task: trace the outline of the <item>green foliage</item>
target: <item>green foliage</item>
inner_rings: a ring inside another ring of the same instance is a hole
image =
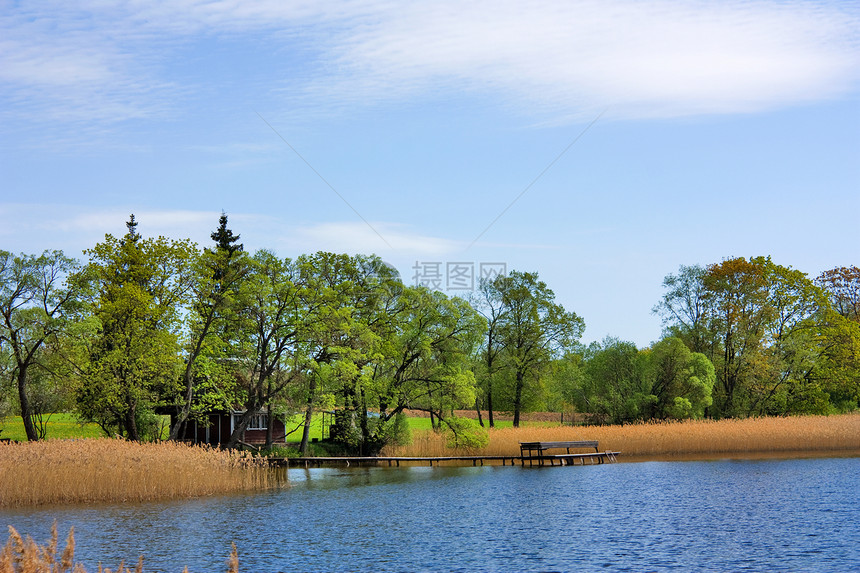
[[[713,417],[821,413],[853,407],[857,390],[855,335],[849,326],[858,298],[857,273],[848,268],[835,269],[820,275],[816,284],[800,271],[773,263],[769,257],[740,258],[726,259],[706,267],[681,267],[680,275],[667,277],[664,283],[668,291],[655,310],[662,314],[669,333],[676,334],[692,349],[704,352],[715,366],[716,382],[712,392],[713,406],[707,410]],[[697,412],[696,401],[691,399],[692,411]],[[675,412],[686,411],[682,403]]]
[[[563,307],[554,302],[555,295],[535,273],[522,273],[514,271],[508,275],[496,277],[493,287],[500,297],[503,310],[498,331],[499,345],[503,353],[502,361],[512,375],[513,385],[514,427],[518,427],[526,386],[539,381],[541,374],[555,358],[559,357],[576,343],[584,330],[584,321],[574,313],[565,311]]]
[[[608,337],[601,344],[593,343],[587,351],[584,366],[585,374],[584,385],[581,391],[580,411],[591,413],[594,423],[620,423],[644,419],[653,401],[644,370],[644,365],[635,344]]]
[[[444,418],[445,427],[446,441],[447,447],[451,448],[474,449],[480,449],[486,447],[489,443],[489,435],[487,430],[479,425],[476,421],[468,418],[456,417]]]
[[[403,446],[408,445],[412,443],[412,434],[408,418],[403,412],[398,412],[395,416],[391,424],[391,428],[389,432],[389,438],[388,443],[392,445]]]
[[[0,415],[19,407],[29,440],[46,435],[48,412],[69,408],[69,391],[80,414],[107,432],[138,440],[162,437],[164,411],[176,420],[169,437],[178,438],[187,421],[203,421],[209,412],[241,406],[245,411],[231,439],[236,444],[253,414],[268,410],[291,418],[291,429],[302,426],[302,451],[309,451],[314,412],[324,409],[338,411],[333,438],[343,452],[374,454],[387,444],[410,440],[403,410],[423,410],[436,431],[446,426],[458,448],[480,442],[480,431],[452,416],[455,409],[513,410],[515,426],[524,410],[578,411],[601,423],[622,423],[636,420],[842,412],[860,405],[860,269],[845,266],[824,272],[814,283],[800,271],[773,263],[768,257],[732,258],[707,266],[683,266],[663,281],[667,292],[654,310],[664,317],[664,338],[645,350],[611,337],[583,349],[578,342],[585,326],[581,318],[556,303],[553,291],[533,273],[515,272],[481,282],[471,302],[403,284],[398,274],[377,257],[322,252],[285,260],[264,249],[247,255],[223,213],[209,249],[199,250],[191,242],[142,237],[132,215],[123,238],[107,237],[87,252],[89,263],[84,269],[58,252],[15,256],[0,250]]]
[[[85,284],[76,276],[77,262],[58,251],[45,251],[41,256],[25,255],[15,256],[5,251],[0,251],[0,356],[2,356],[3,386],[10,390],[17,390],[17,402],[28,439],[36,440],[44,436],[44,427],[39,422],[44,412],[46,393],[37,391],[47,385],[54,372],[49,363],[59,364],[59,349],[63,347],[69,330],[80,315]]]
[[[163,397],[176,393],[182,364],[179,351],[179,331],[181,327],[181,308],[186,299],[192,274],[190,262],[197,251],[188,241],[169,241],[163,238],[143,239],[137,232],[133,215],[127,225],[130,232],[120,240],[106,234],[105,240],[86,253],[91,257],[86,271],[97,293],[91,309],[98,326],[90,344],[88,359],[77,395],[78,408],[83,417],[100,425],[107,434],[118,434],[134,440],[158,438],[154,412]]]
[[[713,404],[712,393],[715,380],[715,370],[709,359],[703,354],[690,351],[679,338],[670,337],[659,341],[647,352],[642,353],[642,358],[646,364],[646,378],[650,387],[651,405],[650,417],[661,419],[672,418],[677,419],[694,418],[698,419],[703,417],[707,408]]]

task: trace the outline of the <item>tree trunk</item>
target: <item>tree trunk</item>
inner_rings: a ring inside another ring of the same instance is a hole
[[[18,371],[17,382],[22,421],[23,421],[28,441],[39,441],[39,436],[32,419],[32,412],[26,392],[26,375],[27,369],[26,365],[18,364]]]
[[[199,338],[194,349],[188,356],[183,377],[185,388],[185,394],[183,400],[183,404],[179,407],[169,433],[168,439],[172,441],[176,441],[190,414],[193,397],[193,365],[201,350],[204,338],[211,322],[211,318],[207,320],[204,331]]]
[[[489,427],[494,428],[493,404],[492,401],[492,380],[490,380],[488,384],[487,395],[487,403],[488,413]]]
[[[479,424],[482,427],[484,427],[484,423],[482,417],[482,415],[481,406],[478,398],[476,397],[475,403],[475,407]]]
[[[138,442],[140,441],[140,437],[136,423],[136,405],[134,405],[129,407],[125,415],[125,425],[128,439]]]
[[[366,402],[366,396],[362,393],[360,401],[360,416],[361,414],[360,422],[361,434],[360,455],[363,456],[372,455],[369,449],[370,437],[368,418],[368,414]]]
[[[246,404],[246,410],[239,419],[238,425],[235,426],[231,434],[227,444],[227,448],[234,449],[239,443],[239,442],[244,440],[244,434],[250,418],[259,412],[260,408],[256,403],[256,399],[249,404]]]
[[[266,442],[265,444],[266,448],[271,448],[273,443],[273,432],[275,417],[270,404],[267,409],[267,421]]]
[[[516,378],[517,379],[515,393],[513,427],[518,428],[520,419],[521,402],[522,392],[524,384],[524,377],[522,371],[518,371]]]
[[[316,376],[311,375],[309,380],[308,397],[306,407],[304,424],[300,449],[302,456],[307,456],[309,445],[309,436],[312,416],[314,403],[314,398],[317,386]]]

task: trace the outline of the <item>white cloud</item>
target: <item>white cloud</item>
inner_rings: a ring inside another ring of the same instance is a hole
[[[798,2],[584,2],[560,3],[477,2],[466,6],[453,2],[415,3],[381,14],[377,22],[339,36],[333,47],[332,76],[319,81],[319,92],[333,89],[356,100],[395,99],[440,89],[450,91],[468,90],[495,97],[522,111],[526,107],[540,114],[579,116],[609,106],[615,116],[670,116],[703,113],[744,112],[838,95],[851,88],[858,77],[858,13],[846,14],[836,7]]]
[[[313,56],[299,83],[296,77],[277,78],[261,88],[275,94],[288,81],[295,99],[286,104],[324,112],[340,105],[406,101],[471,93],[521,115],[555,121],[587,117],[608,106],[613,117],[643,117],[746,112],[839,96],[856,87],[860,68],[860,12],[856,3],[791,1],[616,0],[561,2],[544,0],[525,3],[509,0],[418,3],[356,1],[305,3],[178,0],[164,3],[130,2],[109,5],[99,1],[6,7],[0,22],[0,100],[5,101],[3,117],[71,121],[94,121],[107,125],[129,119],[158,117],[183,107],[199,85],[170,75],[171,60],[178,48],[206,38],[223,37],[235,41],[263,41],[288,59],[296,44]]]

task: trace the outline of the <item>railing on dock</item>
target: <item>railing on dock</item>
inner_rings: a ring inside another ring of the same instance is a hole
[[[582,466],[587,461],[593,464],[599,463],[616,462],[616,456],[620,453],[611,451],[599,452],[598,441],[556,441],[554,442],[520,442],[520,459],[523,466],[527,460],[531,467],[536,461],[538,466],[543,466],[547,461],[554,466],[556,460],[561,465],[574,465],[578,460]],[[571,453],[571,449],[582,449],[585,448],[594,448],[594,452],[584,453]],[[566,454],[548,454],[544,452],[553,449],[566,449]]]

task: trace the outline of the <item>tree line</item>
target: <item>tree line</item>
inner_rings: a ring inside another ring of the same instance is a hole
[[[708,266],[683,266],[664,280],[665,293],[654,309],[664,321],[663,338],[646,348],[613,338],[583,346],[584,320],[555,302],[554,292],[534,273],[516,271],[481,282],[467,300],[401,282],[397,272],[375,256],[317,253],[286,260],[265,249],[247,254],[222,213],[210,246],[201,249],[190,241],[141,237],[133,214],[122,237],[109,236],[89,250],[83,263],[51,250],[37,256],[0,251],[0,370],[0,413],[19,412],[29,440],[44,438],[47,413],[74,410],[81,419],[97,423],[106,434],[146,441],[167,432],[170,439],[180,438],[189,422],[205,422],[210,411],[242,411],[228,443],[235,447],[256,415],[301,417],[302,450],[307,452],[311,415],[323,409],[335,411],[334,438],[353,451],[371,455],[402,435],[404,409],[428,411],[434,428],[450,431],[458,443],[475,443],[499,411],[511,412],[518,427],[522,411],[578,411],[595,423],[620,423],[642,420],[842,412],[857,409],[860,395],[860,268],[835,268],[814,279],[765,257],[728,259]],[[455,409],[475,408],[478,424],[455,417]],[[159,427],[169,412],[170,428]]]

